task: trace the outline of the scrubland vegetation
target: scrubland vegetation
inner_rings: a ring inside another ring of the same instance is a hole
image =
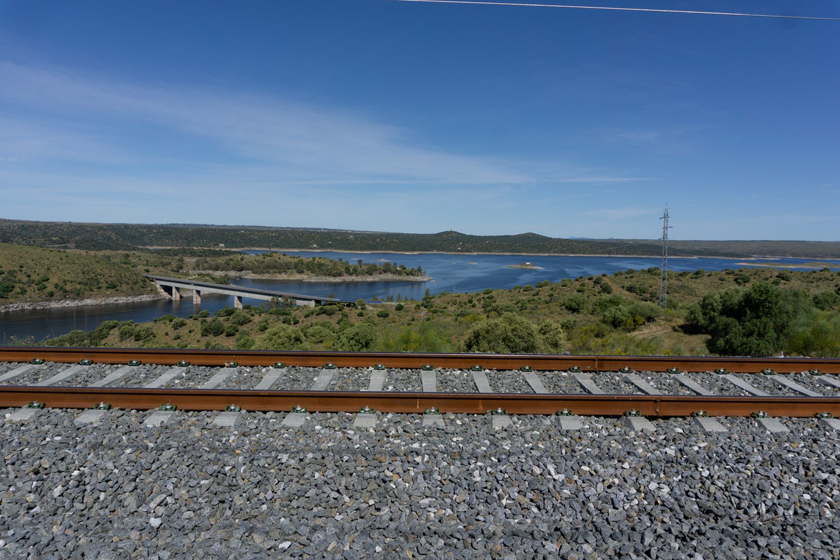
[[[155,292],[154,288],[138,271],[122,262],[114,255],[75,252],[0,244],[0,305],[10,303],[52,301],[150,294]]]
[[[51,342],[56,345],[92,345],[137,347],[220,348],[296,350],[323,349],[354,351],[484,352],[667,355],[713,354],[765,356],[780,353],[819,356],[840,356],[840,272],[749,269],[716,272],[672,273],[669,277],[670,293],[668,309],[657,307],[660,269],[653,268],[551,283],[546,281],[509,290],[485,290],[479,293],[426,295],[421,301],[397,301],[372,304],[359,299],[354,306],[285,307],[279,302],[237,310],[226,308],[211,316],[206,310],[185,320],[169,315],[147,324],[109,322],[90,333],[75,331]]]
[[[410,268],[394,263],[371,263],[339,261],[325,258],[305,258],[274,253],[270,254],[248,255],[217,250],[192,250],[184,249],[157,251],[143,250],[121,251],[97,251],[63,250],[0,244],[0,304],[89,299],[154,294],[156,290],[143,274],[149,274],[189,278],[218,283],[227,283],[228,274],[241,275],[250,273],[278,278],[286,277],[360,280],[367,278],[397,277],[401,279],[422,278],[424,272],[419,268]]]

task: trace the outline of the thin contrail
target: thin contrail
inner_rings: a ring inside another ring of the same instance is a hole
[[[505,2],[496,2],[477,0],[393,0],[400,2],[434,3],[447,4],[484,5],[530,7],[612,11],[660,13],[677,14],[730,16],[741,17],[801,20],[830,21],[840,22],[840,18],[769,14],[687,10],[644,8],[597,6],[527,3]]]

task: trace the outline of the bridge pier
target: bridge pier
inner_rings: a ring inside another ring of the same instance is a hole
[[[180,291],[178,287],[172,286],[171,289],[172,292],[171,297],[173,301],[178,301],[182,298],[181,297]]]
[[[201,294],[199,290],[194,288],[193,293],[193,304],[197,304],[195,305],[201,304]]]
[[[242,297],[240,296],[234,295],[234,308],[239,309],[243,309]]]

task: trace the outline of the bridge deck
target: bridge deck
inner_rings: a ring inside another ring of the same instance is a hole
[[[169,285],[173,285],[177,287],[190,289],[194,288],[210,290],[221,293],[227,293],[233,295],[242,295],[247,298],[250,295],[257,296],[261,299],[265,297],[276,297],[278,298],[287,297],[299,300],[318,301],[327,303],[352,303],[335,298],[291,293],[232,285],[219,284],[185,279],[174,278],[146,275],[147,278],[159,284]]]

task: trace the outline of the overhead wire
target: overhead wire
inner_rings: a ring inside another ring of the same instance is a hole
[[[696,15],[706,15],[740,17],[797,20],[825,21],[840,22],[840,18],[831,17],[805,16],[778,14],[769,14],[734,12],[646,8],[607,6],[596,6],[561,4],[525,3],[511,2],[496,2],[480,0],[393,0],[400,2],[447,4],[472,5],[484,5],[549,8],[608,11],[654,13]]]

